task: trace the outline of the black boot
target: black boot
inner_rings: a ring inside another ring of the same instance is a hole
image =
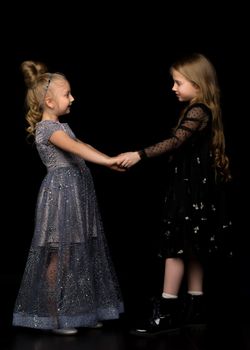
[[[180,328],[180,306],[178,298],[174,299],[169,299],[161,298],[154,301],[153,306],[153,314],[147,319],[138,324],[138,325],[135,329],[131,331],[132,334],[141,335],[155,335],[157,334],[178,331]]]
[[[184,319],[184,327],[193,328],[199,328],[203,329],[206,328],[207,320],[207,316],[205,298],[203,295],[194,295],[188,294],[187,297],[185,314]]]

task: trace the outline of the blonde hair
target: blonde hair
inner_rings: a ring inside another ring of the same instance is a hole
[[[220,102],[220,90],[216,71],[212,63],[203,55],[198,53],[194,53],[175,62],[170,69],[171,75],[174,69],[177,71],[193,84],[199,87],[199,93],[196,99],[191,103],[203,103],[211,110],[212,118],[212,132],[211,149],[214,161],[214,165],[217,173],[219,173],[225,181],[231,180],[231,176],[229,168],[229,160],[225,152],[225,139],[222,120],[222,116]],[[182,115],[185,113],[185,109]]]
[[[26,99],[26,108],[27,106],[26,121],[28,122],[28,126],[25,130],[28,132],[28,136],[35,136],[36,124],[41,121],[44,107],[44,103],[46,95],[49,89],[50,85],[52,79],[66,79],[64,75],[60,73],[49,73],[47,67],[44,63],[36,61],[24,61],[21,65],[21,70],[23,74],[25,83],[27,88]]]

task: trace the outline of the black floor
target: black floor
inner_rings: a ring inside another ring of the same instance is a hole
[[[217,290],[213,293],[210,293],[209,316],[209,320],[207,329],[198,331],[190,330],[182,330],[177,333],[167,334],[163,334],[156,336],[141,337],[130,334],[130,330],[134,320],[134,312],[139,310],[139,305],[128,299],[127,304],[126,313],[121,316],[120,320],[105,322],[103,328],[99,329],[80,329],[76,335],[72,336],[68,336],[56,335],[49,332],[34,330],[26,328],[12,327],[11,323],[14,303],[19,281],[8,276],[1,276],[0,283],[0,350],[87,350],[201,350],[212,350],[217,349],[224,350],[250,350],[250,301],[248,289],[239,295],[234,292],[229,294],[225,291],[230,289],[228,285],[220,294]]]
[[[73,350],[132,350],[136,349],[159,350],[209,350],[218,349],[225,350],[229,349],[240,350],[246,350],[250,349],[250,325],[242,324],[226,327],[222,325],[212,326],[205,331],[183,331],[176,333],[151,337],[141,337],[130,335],[127,327],[117,321],[116,324],[106,324],[103,329],[89,330],[80,330],[78,334],[73,336],[59,336],[44,332],[25,329],[6,329],[1,331],[0,346],[0,350],[55,350],[57,349],[64,350],[68,349]]]

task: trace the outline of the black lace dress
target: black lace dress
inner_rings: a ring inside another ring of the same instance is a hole
[[[194,104],[187,109],[180,124],[169,138],[152,146],[146,148],[140,152],[141,158],[149,158],[169,153],[169,178],[163,211],[163,220],[159,255],[164,258],[173,257],[184,257],[192,255],[202,258],[218,254],[223,250],[228,255],[232,254],[230,243],[232,233],[232,223],[228,214],[226,185],[221,182],[220,177],[216,176],[210,149],[211,135],[211,112],[204,104]]]

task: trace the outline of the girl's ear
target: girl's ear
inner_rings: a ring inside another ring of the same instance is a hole
[[[44,104],[48,107],[52,109],[54,108],[54,102],[52,98],[48,96],[46,98],[45,96]]]
[[[194,88],[198,91],[200,91],[200,87],[195,83],[193,81],[193,84]]]

